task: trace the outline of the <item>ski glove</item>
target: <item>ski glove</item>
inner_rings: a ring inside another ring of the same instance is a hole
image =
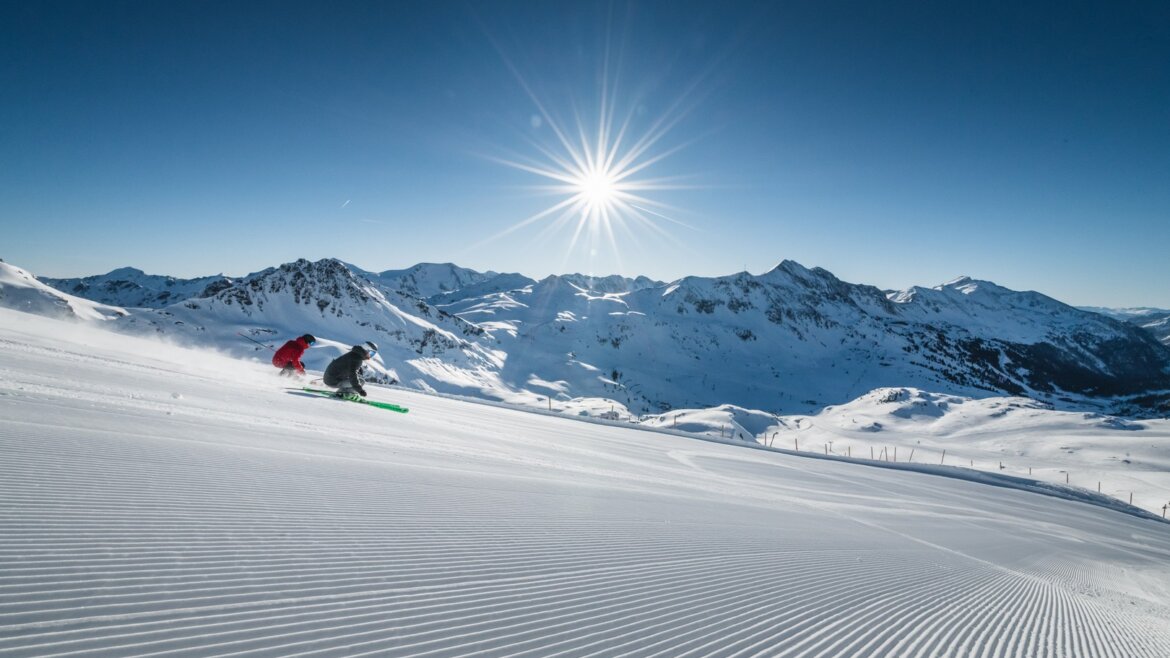
[[[367,392],[362,388],[358,388],[357,390],[358,394],[362,397],[366,397],[367,396]]]

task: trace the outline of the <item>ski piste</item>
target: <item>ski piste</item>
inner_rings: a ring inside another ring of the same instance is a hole
[[[374,401],[359,397],[354,398],[348,397],[336,398],[333,391],[304,387],[300,390],[333,398],[364,404],[375,407],[401,413],[408,413],[409,409],[401,406],[389,403]]]

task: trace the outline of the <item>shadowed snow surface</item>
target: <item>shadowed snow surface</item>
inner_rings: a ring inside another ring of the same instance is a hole
[[[1170,525],[1079,502],[944,477],[795,456],[372,386],[371,397],[411,407],[406,416],[289,391],[269,367],[7,310],[0,312],[0,656],[100,655],[393,656],[749,656],[1168,656],[1170,645]]]

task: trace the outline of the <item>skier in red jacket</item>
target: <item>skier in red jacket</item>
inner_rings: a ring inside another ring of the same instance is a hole
[[[302,375],[306,372],[300,360],[304,352],[317,340],[310,333],[302,336],[287,342],[279,349],[275,353],[272,359],[273,366],[283,369],[279,372],[281,376],[290,376],[295,372]]]

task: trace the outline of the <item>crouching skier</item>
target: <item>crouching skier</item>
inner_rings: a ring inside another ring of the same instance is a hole
[[[342,398],[356,396],[366,397],[367,393],[364,388],[360,373],[363,362],[370,359],[377,353],[377,346],[373,343],[368,341],[362,345],[352,347],[350,351],[335,359],[329,364],[324,372],[323,381],[326,386],[337,388],[335,397]]]
[[[305,334],[284,344],[280,349],[276,351],[272,359],[272,364],[281,369],[280,376],[291,376],[295,373],[305,375],[305,369],[300,359],[304,353],[316,340],[311,334]]]

